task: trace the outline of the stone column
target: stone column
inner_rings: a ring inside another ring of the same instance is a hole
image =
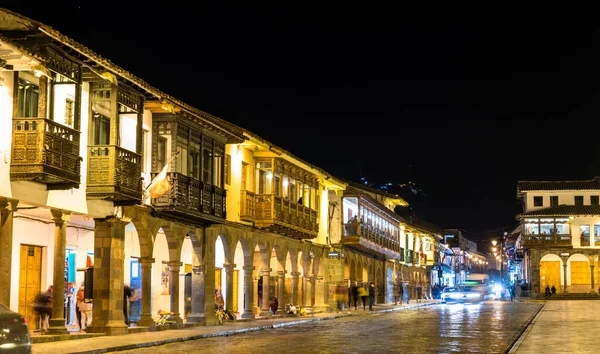
[[[156,324],[152,318],[151,309],[151,305],[152,291],[151,293],[152,285],[152,266],[155,261],[155,258],[144,257],[139,259],[141,264],[142,286],[142,310],[140,319],[138,322],[138,326],[144,326],[154,328]]]
[[[52,317],[49,322],[49,326],[48,333],[55,334],[67,334],[68,331],[65,325],[64,308],[65,272],[66,236],[66,222],[69,218],[69,213],[56,209],[51,209],[52,218],[55,224],[54,231],[54,249],[53,282],[54,291],[53,294],[53,300]]]
[[[277,273],[278,285],[278,295],[277,295],[279,303],[278,304],[278,312],[284,312],[284,305],[285,307],[284,300],[284,291],[285,287],[284,285],[285,275],[286,271],[278,271]]]
[[[244,291],[245,307],[242,315],[240,316],[243,318],[254,318],[252,308],[254,304],[254,298],[255,300],[254,291],[255,287],[254,285],[253,274],[254,266],[243,266],[244,274]]]
[[[531,279],[530,277],[531,293],[530,297],[534,298],[537,297],[540,293],[541,280],[540,277],[540,258],[539,251],[531,248],[530,253],[530,261],[529,263],[530,267],[530,271]]]
[[[4,198],[0,198],[0,302],[10,307],[11,298],[12,260],[13,238],[13,214],[17,207],[18,201]],[[10,204],[10,209],[7,208]]]
[[[567,261],[564,261],[563,267],[564,269],[564,284],[563,293],[567,294],[568,293],[567,288]]]
[[[223,268],[225,271],[225,276],[226,280],[225,289],[226,293],[224,294],[225,298],[225,309],[232,311],[233,307],[233,271],[235,267],[235,264],[223,264]]]
[[[253,316],[260,314],[259,300],[258,293],[258,276],[255,278],[253,275],[252,284],[252,294],[253,298],[252,307],[252,312]]]
[[[595,293],[596,292],[595,288],[594,273],[594,269],[595,267],[593,259],[591,263],[590,261],[591,273],[591,293]]]
[[[192,266],[192,292],[191,313],[187,317],[187,322],[203,323],[205,319],[205,307],[204,309],[205,297],[204,284],[205,280],[204,273],[204,267],[200,265]]]
[[[94,244],[94,252],[93,297],[92,325],[85,330],[89,333],[104,333],[108,335],[122,335],[130,333],[128,327],[124,321],[124,242],[126,221],[113,217],[104,219],[95,219]],[[150,297],[152,293],[146,293],[142,296]]]
[[[169,319],[179,324],[184,323],[180,316],[179,307],[179,277],[180,267],[182,266],[182,262],[176,261],[171,261],[168,263],[169,267],[170,277],[169,281],[170,295],[170,310],[173,314]]]
[[[263,289],[262,290],[262,306],[261,311],[264,315],[268,315],[269,311],[269,295],[270,297],[269,291],[270,269],[263,269],[262,272],[262,281],[263,279],[262,285]]]
[[[291,272],[292,280],[292,296],[291,294],[292,304],[293,304],[297,307],[299,307],[298,294],[299,278],[300,272],[295,271],[297,272]]]

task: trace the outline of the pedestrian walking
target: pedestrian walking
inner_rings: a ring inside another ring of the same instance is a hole
[[[394,283],[393,292],[394,304],[397,305],[398,303],[399,298],[401,303],[402,302],[401,298],[402,294],[402,290],[401,283],[399,279],[398,278],[395,284]]]
[[[420,282],[418,283],[417,284],[416,290],[417,292],[417,303],[420,303],[422,299],[422,286]]]
[[[53,295],[53,286],[50,286],[47,290],[38,294],[35,299],[33,307],[33,311],[37,313],[40,320],[40,334],[45,334],[48,332],[49,324],[49,319],[52,313]]]
[[[334,296],[337,306],[338,313],[341,313],[344,309],[345,305],[347,301],[346,299],[347,293],[347,287],[342,284],[338,284],[335,288],[335,292]]]
[[[402,302],[406,301],[406,304],[409,304],[408,284],[408,282],[403,282],[402,284],[403,300]]]
[[[373,306],[375,299],[375,291],[376,291],[374,282],[370,282],[368,290],[369,302],[369,310],[372,311],[373,311]]]
[[[128,326],[130,325],[129,316],[129,303],[133,296],[133,291],[128,284],[124,284],[123,306],[124,323]]]
[[[365,284],[364,282],[363,285],[364,286],[358,287],[358,297],[362,300],[363,310],[366,310],[366,306],[368,299],[369,293],[366,282]]]
[[[90,300],[86,301],[84,294],[84,286],[82,285],[79,289],[77,295],[77,302],[81,312],[81,332],[86,332],[87,327],[91,325],[92,319],[92,304]]]
[[[355,309],[356,310],[357,310],[357,306],[359,295],[359,289],[358,282],[354,280],[354,284],[352,286],[352,299]]]

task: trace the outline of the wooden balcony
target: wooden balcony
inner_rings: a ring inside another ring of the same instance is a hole
[[[46,184],[48,189],[67,189],[79,187],[81,170],[80,143],[80,132],[45,118],[13,118],[13,139],[10,172],[11,181],[33,181]]]
[[[564,248],[573,248],[571,235],[525,235],[523,238],[523,247],[528,248],[553,248],[557,247]]]
[[[240,196],[240,219],[244,221],[255,222],[255,194],[249,191],[243,190]]]
[[[255,209],[254,220],[255,226],[261,228],[295,238],[302,239],[311,239],[316,237],[318,232],[317,211],[308,208],[304,206],[270,194],[256,194],[254,197],[254,203]],[[251,196],[247,193],[246,198]],[[247,219],[251,216],[246,216]]]
[[[117,146],[111,145],[96,145],[88,147],[88,162],[87,195],[89,199],[102,199],[111,200],[118,204],[139,204],[142,199],[141,155]]]
[[[344,224],[344,235],[342,238],[341,243],[345,246],[349,247],[381,259],[395,259],[400,261],[404,260],[404,256],[401,252],[403,249],[396,244],[393,244],[389,238],[384,234],[363,225],[353,223]]]
[[[170,192],[157,198],[152,199],[152,205],[159,213],[166,217],[194,222],[200,225],[204,225],[224,222],[226,217],[226,190],[203,182],[196,179],[177,172],[169,172],[167,175],[173,186]],[[153,179],[157,173],[152,173]]]

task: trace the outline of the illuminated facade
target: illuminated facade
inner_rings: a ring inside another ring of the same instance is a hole
[[[520,235],[515,242],[514,255],[516,259],[522,261],[523,277],[529,276],[533,295],[543,293],[546,286],[555,286],[558,293],[596,293],[598,286],[598,257],[600,253],[600,177],[591,180],[577,181],[518,181],[517,186],[517,197],[523,204],[523,212],[516,217],[520,222]]]
[[[130,332],[123,319],[123,283],[130,284],[141,297],[129,305],[129,318],[143,329],[153,330],[158,309],[172,312],[173,327],[181,327],[184,323],[215,324],[214,295],[221,291],[225,308],[245,318],[267,315],[270,297],[279,298],[280,310],[289,302],[313,311],[328,311],[333,303],[332,286],[349,280],[374,281],[379,289],[377,302],[390,302],[394,274],[412,284],[420,283],[428,287],[440,240],[432,232],[404,221],[392,212],[395,207],[406,203],[395,196],[357,189],[250,132],[171,97],[53,29],[9,11],[0,11],[0,301],[29,318],[32,329],[37,327],[32,310],[33,297],[52,284],[56,290],[50,333],[67,333],[66,324],[74,323],[74,290],[85,281],[93,307],[93,321],[86,331],[118,335]],[[163,194],[151,195],[147,190],[164,176],[172,187]],[[346,234],[350,209],[362,218],[355,235]],[[65,296],[70,307],[64,319]]]

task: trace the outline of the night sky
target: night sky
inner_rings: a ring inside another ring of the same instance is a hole
[[[517,180],[589,179],[600,174],[598,155],[600,96],[598,91],[600,23],[591,9],[499,8],[447,7],[411,8],[400,6],[386,8],[362,3],[332,7],[222,7],[198,5],[175,5],[176,1],[140,7],[93,7],[94,2],[61,2],[60,11],[48,5],[34,6],[13,1],[0,5],[53,27],[163,91],[191,105],[243,127],[340,178],[356,181],[362,176],[373,182],[417,182],[425,193],[417,214],[444,228],[463,228],[475,240],[496,230],[515,226],[514,216],[522,209],[516,198]]]

